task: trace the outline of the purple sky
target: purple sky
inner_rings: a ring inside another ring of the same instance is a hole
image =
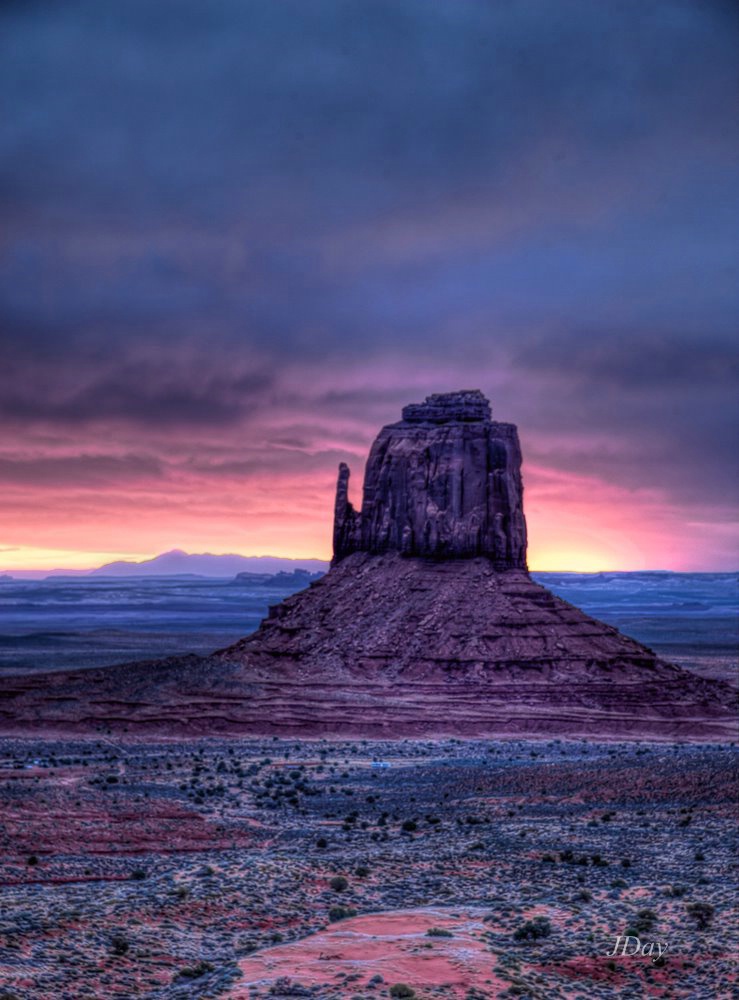
[[[477,386],[490,396],[495,416],[520,425],[533,565],[543,568],[736,568],[737,331],[739,327],[739,15],[734,4],[704,0],[507,0],[366,0],[42,2],[5,3],[0,10],[0,84],[7,103],[0,130],[0,339],[0,567],[91,565],[109,556],[147,556],[168,548],[326,556],[336,463],[348,459],[358,480],[368,445],[380,425],[398,418],[400,406],[435,391]]]

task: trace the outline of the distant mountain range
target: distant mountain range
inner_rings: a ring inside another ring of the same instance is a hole
[[[129,577],[150,577],[183,576],[218,578],[231,578],[242,573],[272,575],[303,570],[309,573],[325,573],[329,567],[328,560],[290,558],[270,556],[243,556],[236,554],[192,554],[176,549],[142,561],[115,561],[93,569],[17,570],[0,573],[0,583],[16,580],[40,580],[48,578]],[[559,572],[532,572],[532,577],[549,586],[574,584],[580,578],[606,584],[620,577],[641,578],[645,580],[672,577],[730,577],[737,574],[715,573],[693,574],[659,570],[646,571],[611,571],[599,573]]]
[[[275,574],[279,572],[291,573],[298,568],[312,573],[325,572],[328,568],[328,562],[316,559],[297,559],[269,556],[253,556],[247,557],[235,554],[191,554],[181,550],[173,550],[141,562],[127,561],[116,561],[91,570],[11,571],[10,577],[17,579],[42,579],[48,577],[72,576],[77,577],[144,577],[181,575],[228,578],[240,573]]]

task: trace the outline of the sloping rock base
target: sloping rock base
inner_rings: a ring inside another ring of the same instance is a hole
[[[344,558],[325,577],[276,606],[254,634],[209,658],[187,657],[96,670],[7,678],[0,702],[0,732],[61,731],[175,735],[214,734],[406,738],[417,736],[517,736],[721,740],[735,738],[737,697],[729,684],[702,679],[662,660],[646,648],[553,595],[521,570],[497,571],[487,557],[442,561],[358,552]]]

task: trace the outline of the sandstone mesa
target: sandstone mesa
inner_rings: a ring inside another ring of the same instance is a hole
[[[654,652],[552,594],[528,576],[520,446],[515,425],[493,421],[487,399],[477,390],[434,395],[404,408],[401,421],[383,427],[372,446],[365,471],[360,509],[349,501],[349,468],[340,465],[334,513],[334,558],[329,573],[273,608],[254,634],[208,657],[187,656],[93,670],[8,678],[0,705],[0,732],[112,732],[139,735],[278,735],[302,737],[357,736],[392,738],[423,736],[497,737],[504,736],[687,740],[724,740],[736,737],[737,694],[727,683],[701,678],[658,657]]]

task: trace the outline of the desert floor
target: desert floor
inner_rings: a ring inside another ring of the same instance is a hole
[[[737,806],[737,755],[734,747],[566,742],[361,742],[237,740],[126,744],[102,738],[81,741],[0,740],[0,1000],[78,1000],[82,998],[387,998],[534,998],[679,997],[712,1000],[735,995],[737,941],[733,844]],[[617,937],[629,933],[651,954],[612,956]],[[544,933],[533,939],[523,930],[531,920]]]

